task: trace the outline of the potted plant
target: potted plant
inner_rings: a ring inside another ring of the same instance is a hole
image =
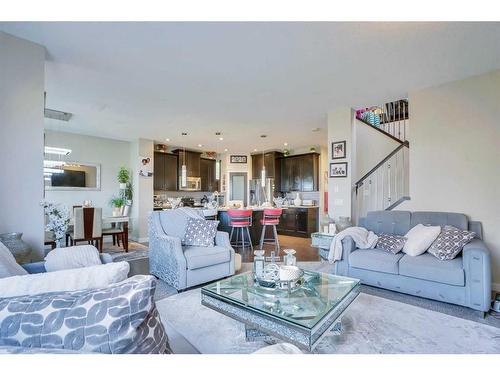
[[[124,167],[121,167],[118,173],[118,175],[117,177],[120,184],[120,188],[121,190],[125,190],[127,187],[127,183],[129,182],[130,178],[130,173],[128,169]]]
[[[124,206],[126,202],[124,198],[120,197],[114,197],[110,199],[110,204],[113,209],[112,215],[115,217],[117,216],[121,216],[122,207]]]

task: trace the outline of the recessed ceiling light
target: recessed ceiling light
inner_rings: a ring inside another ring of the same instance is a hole
[[[198,147],[202,147],[202,144],[198,144]]]
[[[223,137],[219,137],[220,142],[221,141],[225,139]]]
[[[169,142],[170,142],[170,138],[166,138],[166,141]]]
[[[229,150],[227,148],[223,150],[226,152]]]
[[[286,142],[285,141],[284,146],[288,146],[288,143]]]
[[[254,149],[254,152],[258,151],[256,150],[258,149]]]

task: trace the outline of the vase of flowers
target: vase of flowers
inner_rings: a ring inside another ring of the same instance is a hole
[[[68,229],[70,218],[69,210],[65,207],[59,204],[51,203],[42,200],[41,204],[48,219],[48,221],[45,227],[45,231],[50,231],[54,233],[54,238],[56,243],[56,247],[60,247]]]

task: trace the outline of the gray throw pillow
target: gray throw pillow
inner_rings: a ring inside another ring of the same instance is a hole
[[[437,239],[433,242],[428,251],[430,253],[440,260],[452,260],[462,251],[463,247],[475,237],[475,233],[468,231],[459,229],[455,227],[446,225],[442,230]]]
[[[153,299],[156,283],[155,277],[139,275],[105,288],[84,290],[72,292],[54,292],[35,295],[0,299],[0,346],[8,346],[49,349],[74,350],[72,351],[117,354],[126,353],[157,354],[170,352],[167,335],[161,322]]]
[[[190,246],[213,247],[215,243],[215,239],[217,232],[217,228],[220,221],[213,220],[209,220],[193,218],[188,218],[186,226],[186,229],[183,241],[183,245]]]
[[[376,249],[378,249],[396,254],[402,250],[406,241],[406,237],[392,234],[382,233],[378,235],[378,240],[376,245]]]

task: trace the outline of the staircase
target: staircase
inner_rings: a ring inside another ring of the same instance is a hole
[[[392,210],[404,201],[409,199],[409,143],[407,139],[409,123],[408,100],[399,100],[394,102],[387,103],[381,106],[374,107],[364,110],[357,111],[357,119],[364,124],[371,127],[396,141],[399,145],[356,182],[353,201],[356,220],[360,217],[365,217],[368,211],[381,210]]]

